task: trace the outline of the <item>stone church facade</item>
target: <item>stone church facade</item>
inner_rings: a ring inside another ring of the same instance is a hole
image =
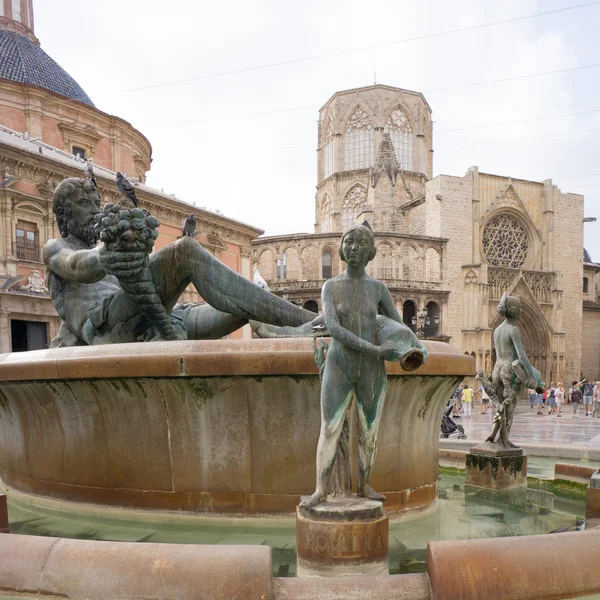
[[[579,379],[582,367],[582,347],[592,346],[582,328],[584,306],[582,294],[583,260],[583,196],[561,192],[550,179],[538,182],[479,172],[474,166],[462,176],[432,175],[433,145],[431,110],[422,94],[381,84],[337,93],[320,109],[319,125],[317,189],[315,204],[315,233],[259,238],[253,242],[255,261],[260,273],[272,290],[317,311],[320,305],[320,288],[325,280],[344,269],[338,254],[340,234],[350,223],[368,221],[376,235],[377,255],[367,271],[386,283],[405,322],[424,337],[447,340],[461,351],[475,357],[477,369],[490,372],[494,359],[492,332],[500,321],[496,308],[503,291],[520,296],[522,305],[521,330],[527,354],[547,382]],[[596,350],[585,362],[588,377],[600,377],[600,358]],[[586,315],[599,308],[595,291],[588,294]]]

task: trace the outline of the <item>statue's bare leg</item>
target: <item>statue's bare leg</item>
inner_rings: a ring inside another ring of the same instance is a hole
[[[163,248],[150,257],[150,266],[157,291],[167,310],[171,310],[187,286],[192,283],[205,301],[216,310],[237,317],[237,319],[213,316],[219,323],[219,327],[231,327],[244,324],[247,320],[252,319],[277,325],[299,326],[314,319],[316,314],[300,308],[261,288],[229,268],[210,254],[194,239],[187,236]]]
[[[504,400],[504,390],[505,390],[503,381],[501,377],[501,369],[499,367],[494,369],[493,380],[493,385],[496,392],[497,390],[497,397],[499,404],[494,420],[493,428],[491,433],[485,441],[488,442],[494,443],[500,429],[504,415],[500,415],[498,414],[501,409],[502,404]]]
[[[385,500],[385,496],[375,491],[370,485],[370,477],[376,456],[378,431],[384,405],[387,379],[385,372],[385,366],[381,365],[373,365],[361,370],[361,377],[356,386],[358,425],[358,456],[359,460],[358,495],[377,500]]]
[[[301,507],[307,508],[315,505],[325,500],[327,496],[330,476],[336,455],[338,441],[342,431],[346,415],[350,407],[353,396],[353,384],[343,373],[340,367],[328,355],[326,362],[322,380],[321,395],[321,427],[316,458],[316,490],[310,498],[300,504]]]

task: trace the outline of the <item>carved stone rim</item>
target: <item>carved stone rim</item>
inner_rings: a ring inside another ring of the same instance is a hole
[[[64,348],[5,354],[0,355],[0,381],[126,378],[213,376],[284,376],[317,375],[318,371],[313,358],[311,338],[284,338],[279,339],[229,340],[213,340],[119,344]],[[425,345],[429,352],[429,360],[425,365],[409,373],[403,371],[398,363],[386,363],[388,375],[418,376],[422,375],[455,376],[473,376],[475,371],[474,360],[469,356],[461,354],[451,346],[442,342],[426,341]]]

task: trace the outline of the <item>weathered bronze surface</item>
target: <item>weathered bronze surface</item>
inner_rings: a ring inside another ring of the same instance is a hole
[[[492,432],[486,441],[487,445],[480,447],[494,454],[503,449],[510,448],[518,448],[509,439],[515,407],[522,394],[524,388],[535,388],[544,385],[539,371],[532,366],[525,352],[517,322],[520,318],[520,302],[519,298],[504,293],[497,310],[506,319],[494,330],[494,342],[497,356],[492,378],[493,392],[499,403],[494,419]]]
[[[427,361],[427,350],[412,331],[404,325],[386,285],[366,275],[365,267],[376,255],[373,231],[365,225],[355,225],[347,229],[342,236],[339,255],[347,264],[346,270],[340,275],[325,282],[322,292],[322,300],[324,324],[331,337],[331,344],[327,349],[322,370],[321,395],[321,429],[317,451],[317,478],[315,494],[301,502],[300,506],[306,508],[325,501],[331,489],[332,470],[336,465],[335,494],[347,493],[351,490],[350,461],[348,448],[350,410],[356,398],[358,437],[358,474],[357,495],[382,501],[386,498],[369,485],[377,450],[378,432],[384,405],[387,383],[385,361],[399,361],[405,370],[417,368]],[[378,323],[378,310],[386,320]]]
[[[63,181],[55,191],[53,206],[62,239],[48,241],[43,250],[52,301],[63,323],[51,347],[57,347],[142,341],[220,338],[231,333],[252,319],[279,326],[298,326],[313,319],[315,314],[298,307],[261,288],[230,269],[211,255],[192,237],[186,236],[150,255],[157,235],[158,220],[142,209],[121,204],[108,204],[100,212],[100,200],[95,185],[86,179],[71,178]],[[181,294],[191,282],[208,304],[174,306]],[[99,237],[103,243],[96,247]]]

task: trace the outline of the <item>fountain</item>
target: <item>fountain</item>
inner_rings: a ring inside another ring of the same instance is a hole
[[[400,359],[411,350],[397,342],[398,360],[388,365],[386,398],[376,439],[378,454],[369,483],[386,496],[384,509],[391,518],[389,559],[409,571],[416,565],[419,573],[366,576],[360,573],[344,577],[274,577],[293,574],[294,512],[302,497],[314,489],[316,449],[320,434],[320,374],[313,356],[313,340],[301,337],[242,340],[191,339],[220,337],[252,319],[288,328],[314,328],[313,315],[269,294],[224,268],[193,240],[185,238],[147,258],[156,225],[150,217],[123,206],[99,212],[94,188],[69,179],[54,198],[65,236],[48,250],[51,294],[65,323],[52,349],[0,355],[0,477],[14,511],[36,511],[40,536],[0,534],[0,593],[95,598],[193,598],[201,588],[212,598],[400,598],[416,600],[451,598],[558,598],[600,591],[594,552],[600,531],[568,532],[547,536],[431,542],[415,557],[406,554],[410,523],[426,532],[445,515],[437,503],[453,499],[479,511],[465,527],[493,518],[495,506],[510,507],[518,522],[526,512],[488,490],[466,493],[458,479],[439,479],[438,461],[439,423],[451,390],[474,371],[473,359],[440,342],[418,343],[428,362],[411,371]],[[357,407],[348,413],[348,469],[356,473],[359,444],[356,434]],[[192,281],[210,305],[172,308],[179,294]],[[105,244],[94,249],[95,236],[76,235],[76,218],[88,234],[93,218]],[[88,518],[95,529],[73,534],[94,540],[68,539],[67,530]],[[280,552],[288,555],[280,561],[263,542],[270,540],[269,529],[281,538]],[[218,543],[226,530],[239,536],[225,545],[193,545],[199,541]],[[54,531],[43,530],[44,515],[53,515]],[[105,300],[91,308],[88,301],[99,293]],[[524,533],[540,533],[534,519]],[[92,201],[74,211],[72,203]]]

